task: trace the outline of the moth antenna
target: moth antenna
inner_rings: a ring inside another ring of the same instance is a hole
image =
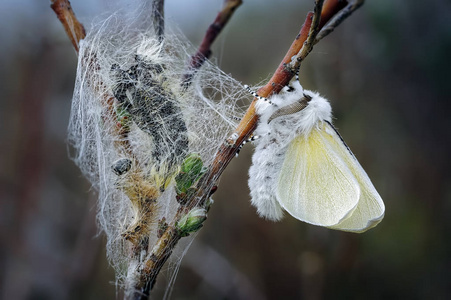
[[[268,124],[269,123],[276,118],[287,115],[290,115],[298,112],[302,110],[307,107],[309,103],[312,98],[311,96],[304,94],[303,93],[303,98],[302,98],[295,102],[291,104],[284,106],[273,113],[268,120]]]
[[[291,92],[295,90],[295,88],[290,85],[285,86],[287,87],[286,93],[287,92]]]
[[[252,91],[248,85],[243,86],[246,88],[249,93],[259,100],[266,102],[272,105],[275,105],[267,98],[259,96],[256,92]]]
[[[237,157],[238,157],[241,150],[246,143],[254,141],[260,138],[260,136],[256,135],[254,135],[252,136],[246,140],[242,142],[241,146],[240,144],[235,155]]]

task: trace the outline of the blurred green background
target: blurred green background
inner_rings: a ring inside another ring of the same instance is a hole
[[[307,225],[287,216],[282,222],[272,223],[259,218],[250,204],[247,175],[253,148],[248,144],[223,175],[208,219],[181,263],[172,293],[174,299],[451,299],[451,183],[450,168],[451,132],[449,122],[450,103],[451,3],[445,0],[417,1],[385,0],[367,0],[366,4],[332,34],[316,46],[302,66],[301,79],[306,88],[316,90],[331,100],[338,129],[368,173],[386,204],[386,217],[380,225],[362,235],[339,232]],[[95,221],[96,195],[67,154],[66,134],[76,67],[76,54],[47,1],[5,0],[0,3],[0,121],[0,299],[113,299],[122,295],[114,283],[114,274],[105,257],[105,237],[98,233]],[[276,68],[303,23],[307,11],[313,7],[313,1],[295,1],[245,0],[214,46],[214,57],[225,71],[244,83],[254,84],[265,81]],[[208,1],[166,0],[166,15],[197,45],[222,4],[222,0]],[[108,1],[74,1],[73,8],[80,20],[88,27],[93,18],[105,12]],[[153,299],[162,299],[172,272],[161,273]]]

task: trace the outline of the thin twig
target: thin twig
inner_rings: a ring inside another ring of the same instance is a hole
[[[329,34],[347,18],[356,10],[361,6],[364,4],[364,0],[353,0],[352,2],[348,3],[346,7],[341,10],[319,33],[316,37],[315,41],[314,42],[315,44],[321,40],[323,38]]]
[[[189,85],[193,76],[194,76],[196,72],[202,65],[212,54],[211,47],[213,43],[232,16],[235,10],[242,4],[242,0],[225,0],[222,10],[219,12],[214,21],[209,27],[197,51],[191,58],[189,65],[188,70],[183,77],[182,81],[185,85]]]
[[[292,61],[289,67],[293,70],[298,70],[302,61],[306,58],[313,48],[315,39],[319,31],[319,27],[321,18],[321,13],[324,1],[325,0],[315,0],[314,14],[313,14],[310,28],[307,40],[304,43],[300,51]]]
[[[86,34],[85,30],[82,24],[78,20],[75,15],[68,0],[51,0],[51,7],[54,11],[62,24],[77,53],[78,53],[79,49],[79,42],[85,38]]]
[[[164,12],[164,0],[154,0],[152,4],[152,16],[155,32],[157,36],[160,43],[164,40],[165,31]]]

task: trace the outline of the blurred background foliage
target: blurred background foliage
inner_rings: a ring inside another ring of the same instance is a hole
[[[248,144],[223,175],[208,219],[182,261],[173,290],[173,299],[444,299],[451,297],[451,191],[450,166],[451,134],[449,122],[450,103],[451,3],[445,0],[417,1],[385,0],[367,0],[366,4],[332,34],[315,47],[301,68],[301,80],[306,88],[316,90],[331,100],[336,119],[335,124],[370,176],[386,204],[386,218],[379,226],[362,235],[339,232],[307,225],[288,216],[280,223],[271,223],[259,218],[249,203],[247,175],[253,148]],[[0,299],[112,299],[121,293],[114,285],[114,275],[105,258],[105,241],[95,225],[96,194],[67,155],[66,134],[77,59],[70,43],[47,1],[8,0],[0,2],[0,89],[1,93],[0,112]],[[264,82],[276,68],[303,23],[307,11],[313,7],[313,1],[295,1],[245,0],[215,44],[214,57],[225,71],[244,83]],[[197,45],[222,4],[222,0],[207,1],[166,0],[166,15]],[[88,27],[93,18],[103,13],[109,1],[72,0],[73,7],[80,20]],[[171,276],[170,272],[160,275],[154,299],[161,299]]]

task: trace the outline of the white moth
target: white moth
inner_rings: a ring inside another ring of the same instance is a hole
[[[255,141],[256,147],[249,173],[249,185],[253,204],[261,217],[276,221],[283,217],[283,209],[299,220],[312,224],[339,230],[354,232],[363,232],[375,226],[382,220],[385,210],[384,203],[364,170],[331,123],[331,107],[328,101],[315,92],[304,90],[296,79],[293,84],[292,92],[286,89],[279,95],[272,96],[269,100],[262,98],[257,102],[257,113],[261,116],[255,134],[261,137]]]

